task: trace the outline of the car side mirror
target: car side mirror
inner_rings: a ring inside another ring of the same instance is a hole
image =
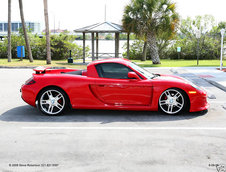
[[[128,74],[128,78],[131,79],[141,80],[139,76],[134,72],[129,72]]]

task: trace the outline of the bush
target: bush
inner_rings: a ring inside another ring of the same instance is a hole
[[[6,58],[7,56],[7,45],[5,41],[0,41],[0,58]]]
[[[181,47],[180,59],[187,59],[185,60],[192,59],[196,59],[197,57],[197,43],[198,43],[196,38],[191,39],[189,38],[178,38],[178,39],[171,42],[168,46],[163,49],[159,49],[159,54],[161,59],[178,59],[178,56],[177,47]],[[200,39],[199,44],[199,59],[215,59],[219,58],[220,54],[220,39],[216,37],[207,36],[203,35]],[[135,40],[130,47],[130,59],[137,60],[142,60],[144,42],[139,40]],[[125,52],[123,53],[123,57],[127,59],[127,46],[125,43],[124,48]],[[149,47],[147,45],[147,59],[150,59],[151,56]]]
[[[135,60],[141,60],[143,55],[143,53],[144,41],[140,40],[135,40],[130,46],[130,59]],[[162,55],[159,57],[165,57],[167,53],[165,48],[160,50],[159,48],[159,55]],[[150,49],[148,44],[147,47],[147,60],[150,60],[151,58],[151,54]],[[126,58],[127,58],[127,43],[125,43],[123,47],[125,51],[123,54],[123,57]]]
[[[71,49],[72,57],[74,57],[77,59],[82,58],[83,54],[83,50],[82,46],[78,46],[78,45],[72,42],[75,40],[75,36],[65,34],[61,34],[59,35],[52,35],[51,38],[51,52],[52,58],[57,60],[60,59],[65,59],[69,57],[69,53]],[[89,49],[90,48],[86,47],[86,56],[88,56],[88,53]]]
[[[140,60],[142,58],[143,52],[143,45],[144,45],[143,41],[139,40],[135,40],[132,44],[131,46],[130,44],[129,54],[129,58],[133,60]],[[127,58],[127,43],[125,43],[123,47],[125,51],[123,54],[122,54],[124,58]]]
[[[66,34],[68,33],[62,33],[64,34],[56,35],[51,35],[50,39],[51,45],[51,56],[52,60],[58,60],[65,59],[69,57],[69,52],[71,49],[72,53],[72,57],[77,58],[75,59],[82,58],[83,54],[83,48],[74,43],[73,43],[75,39],[75,36],[71,35]],[[29,39],[33,57],[34,59],[38,59],[42,60],[46,59],[46,40],[45,36],[41,38],[37,35],[32,35],[34,34],[29,33]],[[12,57],[16,58],[17,56],[17,46],[25,46],[25,43],[23,35],[21,33],[19,36],[12,34],[11,38],[12,56]],[[4,38],[4,41],[0,42],[0,58],[7,58],[7,54],[8,40]],[[86,56],[88,56],[89,48],[90,47],[86,47]],[[25,55],[27,58],[27,52],[25,48]]]
[[[175,44],[167,49],[168,53],[168,58],[172,59],[176,59],[178,58],[177,47],[181,47],[181,51],[180,58],[183,59],[196,59],[197,57],[197,45],[198,43],[196,38],[192,39],[182,38],[184,39],[181,39],[177,40]],[[218,39],[215,39],[211,37],[205,37],[205,39],[204,36],[200,38],[199,45],[199,58],[202,59],[215,59],[219,58],[220,48],[220,43]]]

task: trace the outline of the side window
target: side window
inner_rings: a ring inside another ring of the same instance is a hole
[[[96,67],[99,77],[106,78],[125,79],[128,79],[128,72],[129,72],[133,71],[129,68],[121,64],[115,63],[102,63],[104,64],[100,64],[96,65]]]

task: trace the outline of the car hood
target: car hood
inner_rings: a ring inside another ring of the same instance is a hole
[[[176,82],[189,83],[187,80],[181,77],[176,76],[172,75],[169,75],[157,74],[158,76],[154,78],[154,80],[169,81]]]

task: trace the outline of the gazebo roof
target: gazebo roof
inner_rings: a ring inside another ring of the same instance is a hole
[[[91,33],[95,32],[102,33],[109,33],[109,32],[111,33],[124,32],[124,31],[121,25],[109,22],[106,22],[105,20],[105,22],[93,24],[93,25],[88,26],[74,30],[74,32],[80,32]]]

